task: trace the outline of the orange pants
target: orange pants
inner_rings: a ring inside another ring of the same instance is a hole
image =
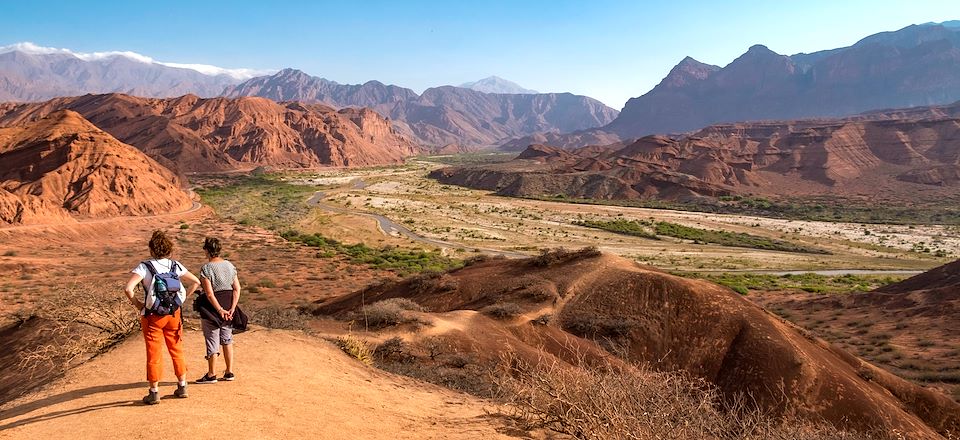
[[[177,310],[173,316],[141,316],[141,325],[146,347],[146,359],[147,381],[152,382],[159,382],[162,375],[162,344],[164,341],[172,360],[175,373],[178,378],[183,377],[186,373],[186,366],[183,355],[182,346],[182,325],[180,315],[181,311]]]

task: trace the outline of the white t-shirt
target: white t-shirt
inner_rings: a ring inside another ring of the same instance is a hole
[[[130,272],[139,275],[143,278],[142,284],[146,294],[145,309],[151,308],[155,300],[155,296],[153,290],[153,275],[142,261],[138,266]],[[165,258],[163,259],[153,259],[148,261],[153,267],[157,274],[170,272],[174,260]],[[182,263],[177,262],[176,273],[181,277],[189,271],[184,267]],[[186,294],[185,289],[181,279],[181,287],[179,295],[181,303],[186,302]],[[141,315],[145,313],[145,310],[141,310]]]

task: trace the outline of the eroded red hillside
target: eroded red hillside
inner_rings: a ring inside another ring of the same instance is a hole
[[[140,149],[169,167],[186,172],[205,172],[252,168],[261,165],[284,167],[359,166],[399,163],[405,157],[419,152],[419,148],[397,133],[388,120],[371,110],[350,108],[337,111],[322,105],[306,105],[294,102],[279,103],[263,98],[218,98],[204,99],[191,95],[168,99],[151,99],[118,94],[106,94],[57,99],[37,104],[8,104],[0,106],[0,127],[35,120],[61,109],[75,110],[98,127],[124,142]]]
[[[138,150],[117,140],[93,125],[76,112],[65,110],[51,113],[47,117],[23,125],[0,129],[0,209],[0,223],[13,224],[43,223],[69,221],[75,217],[92,218],[131,215],[161,214],[188,209],[192,203],[188,194],[181,189],[179,177]]]

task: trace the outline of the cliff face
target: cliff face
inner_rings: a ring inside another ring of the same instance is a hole
[[[947,191],[960,181],[960,118],[934,117],[930,119],[879,119],[816,120],[713,125],[687,136],[648,136],[631,143],[573,149],[565,149],[533,144],[512,162],[478,167],[447,168],[433,175],[444,182],[498,191],[504,194],[522,196],[565,194],[569,196],[602,199],[639,198],[684,199],[740,194],[793,195],[873,195],[917,197],[916,191],[929,187],[933,193]],[[924,116],[954,113],[955,107],[942,107],[912,114]]]
[[[124,142],[135,146],[166,165],[181,171],[200,172],[250,168],[261,165],[289,167],[338,166],[366,166],[401,162],[404,157],[418,153],[420,149],[395,131],[387,120],[369,109],[345,109],[338,111],[325,106],[294,103],[279,104],[265,98],[218,98],[204,99],[191,95],[170,99],[150,99],[118,94],[108,94],[56,99],[43,103],[0,106],[0,125],[8,125],[37,119],[60,109],[68,109],[78,112],[97,126]]]
[[[70,221],[75,217],[94,218],[127,215],[163,214],[188,209],[191,204],[190,198],[180,187],[180,180],[176,175],[135,148],[124,144],[94,126],[77,113],[67,110],[55,112],[40,120],[19,126],[0,129],[0,162],[4,165],[0,172],[0,224],[52,223]]]

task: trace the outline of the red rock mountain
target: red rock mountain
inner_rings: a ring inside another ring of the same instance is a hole
[[[141,98],[120,94],[108,94],[56,99],[41,103],[0,105],[0,126],[35,120],[62,109],[74,110],[97,126],[125,143],[135,146],[168,166],[184,172],[205,172],[251,168],[262,165],[285,167],[346,166],[376,165],[401,162],[403,158],[420,152],[418,147],[396,132],[388,121],[372,110],[348,108],[337,111],[326,106],[295,103],[279,103],[263,98],[218,98],[204,99],[191,95],[168,99]]]
[[[938,267],[900,282],[881,287],[873,292],[878,293],[897,295],[906,295],[913,294],[927,296],[932,298],[937,297],[941,299],[951,299],[955,303],[951,311],[942,311],[960,321],[960,260]]]
[[[617,119],[601,129],[627,139],[652,134],[679,133],[722,122],[845,116],[873,109],[943,104],[960,100],[960,27],[954,22],[939,24],[913,25],[895,32],[887,32],[867,37],[852,46],[809,54],[781,55],[761,45],[755,45],[744,54],[723,68],[707,65],[686,57],[650,92],[628,101]]]
[[[610,348],[609,355],[662,370],[681,371],[714,384],[728,397],[750,395],[749,402],[775,414],[788,413],[817,421],[826,421],[842,427],[866,430],[899,431],[907,437],[936,439],[960,428],[960,405],[944,395],[908,382],[831,345],[768,312],[729,289],[705,281],[680,278],[619,257],[582,253],[570,255],[556,254],[524,260],[490,260],[434,277],[413,277],[402,282],[377,286],[326,302],[317,308],[317,314],[344,315],[365,305],[389,298],[408,298],[446,320],[457,319],[456,324],[431,332],[463,351],[482,358],[496,358],[507,351],[542,363],[557,359],[575,364],[578,356],[590,359]],[[515,318],[495,320],[476,312],[494,304],[512,304],[520,309]],[[549,316],[546,322],[536,317]]]
[[[280,101],[318,102],[337,107],[363,106],[372,108],[391,119],[401,131],[424,145],[439,146],[455,143],[468,146],[495,145],[506,139],[542,132],[554,131],[567,132],[596,127],[609,123],[616,117],[618,112],[591,98],[567,93],[515,94],[484,93],[466,88],[449,86],[431,88],[418,95],[413,90],[372,81],[359,85],[343,85],[321,78],[313,77],[294,69],[285,69],[274,75],[254,78],[227,90],[226,96],[258,96]]]
[[[39,120],[22,125],[0,129],[0,210],[0,224],[25,224],[65,222],[77,218],[90,218],[171,213],[188,209],[192,203],[190,198],[180,187],[180,180],[176,175],[135,148],[122,143],[98,128],[73,111],[62,110],[54,112]]]
[[[912,199],[938,197],[960,183],[960,117],[960,105],[872,114],[851,119],[745,123],[709,126],[691,135],[679,137],[648,136],[631,143],[569,150],[532,146],[512,162],[474,167],[449,168],[437,171],[434,176],[443,182],[497,191],[503,194],[525,196],[564,194],[569,196],[602,199],[658,198],[683,200],[705,196],[713,197],[735,194],[760,194],[777,196],[816,195],[880,194]]]

